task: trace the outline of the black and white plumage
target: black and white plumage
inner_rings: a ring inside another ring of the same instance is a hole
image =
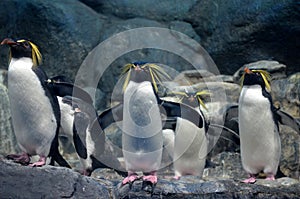
[[[109,159],[104,156],[106,142],[104,133],[100,127],[98,119],[98,115],[93,105],[93,100],[87,92],[81,88],[69,82],[65,76],[56,76],[47,80],[47,85],[57,96],[59,102],[61,115],[61,121],[60,125],[64,134],[73,140],[73,144],[77,153],[83,169],[82,174],[90,176],[93,171],[98,168],[107,168],[114,169],[119,174],[123,176],[125,172],[122,171],[121,164],[111,151]]]
[[[242,164],[244,169],[251,176],[242,182],[248,183],[254,183],[256,180],[255,175],[262,171],[266,174],[268,180],[274,180],[278,168],[281,152],[281,147],[278,124],[278,119],[276,116],[276,110],[273,105],[270,93],[269,76],[265,71],[257,70],[251,70],[245,67],[245,72],[242,79],[243,85],[240,95],[239,100],[238,118],[240,139],[241,153]]]
[[[70,167],[68,164],[58,152],[58,130],[60,122],[60,112],[58,102],[56,97],[51,90],[46,86],[45,81],[47,77],[44,71],[37,66],[41,61],[41,55],[36,45],[29,41],[24,39],[15,40],[6,38],[1,43],[2,45],[7,44],[10,48],[10,61],[8,71],[8,89],[13,125],[14,130],[17,141],[23,153],[22,155],[10,155],[7,157],[23,164],[29,164],[31,155],[39,155],[40,157],[39,161],[29,165],[32,166],[41,166],[46,164],[46,158],[51,156],[51,165],[55,161],[62,166]]]
[[[157,182],[156,171],[159,167],[163,145],[162,141],[163,137],[162,132],[163,129],[170,129],[175,132],[177,124],[177,118],[181,118],[188,121],[192,125],[203,128],[203,123],[200,113],[193,108],[187,105],[179,103],[161,100],[156,94],[157,85],[156,81],[157,74],[151,74],[153,68],[157,69],[156,73],[164,73],[157,65],[146,63],[133,63],[125,66],[126,75],[124,87],[124,98],[121,103],[101,113],[99,116],[100,125],[103,130],[111,124],[115,122],[123,121],[123,131],[126,131],[123,135],[123,150],[125,158],[125,163],[127,160],[128,177],[123,180],[123,184],[131,183],[138,178],[135,171],[142,171],[147,176],[142,180],[147,181],[149,180],[152,184]],[[171,132],[171,136],[167,135],[169,140],[165,143],[169,143],[171,149],[174,142],[174,137]],[[146,152],[143,157],[143,151]],[[144,124],[147,128],[143,127]]]
[[[112,151],[105,151],[111,147],[106,147],[107,143],[105,134],[103,130],[101,129],[98,118],[98,115],[93,106],[93,105],[86,102],[80,99],[73,97],[67,96],[62,99],[63,103],[68,104],[73,107],[74,111],[73,126],[73,142],[81,163],[83,167],[83,174],[89,176],[95,169],[100,168],[107,168],[112,169],[122,176],[125,176],[125,172],[116,156],[114,155]],[[109,157],[104,156],[106,152],[109,154]]]

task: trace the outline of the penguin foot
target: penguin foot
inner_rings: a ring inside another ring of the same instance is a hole
[[[40,156],[39,160],[37,162],[30,164],[29,165],[29,166],[34,167],[38,167],[42,166],[46,164],[46,157],[42,156]]]
[[[272,174],[271,174],[267,176],[266,180],[273,181],[275,180],[275,176]]]
[[[156,184],[158,180],[158,178],[156,174],[152,174],[154,175],[149,175],[143,176],[143,181],[149,182],[153,184]]]
[[[181,176],[174,176],[173,179],[178,180],[179,180]]]
[[[138,175],[135,173],[128,173],[128,176],[127,177],[123,179],[122,184],[123,185],[128,184],[132,184],[135,180],[139,179]]]
[[[20,154],[11,154],[6,156],[7,159],[10,159],[17,163],[19,163],[23,165],[28,165],[30,161],[30,157],[27,153],[24,153]]]
[[[252,184],[256,182],[256,180],[255,176],[251,175],[248,179],[243,180],[242,182],[245,183],[250,184],[248,183]]]

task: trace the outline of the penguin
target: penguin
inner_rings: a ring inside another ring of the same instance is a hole
[[[143,172],[144,176],[142,177],[143,183],[154,185],[157,183],[157,171],[160,167],[162,155],[163,142],[162,129],[162,122],[159,108],[156,94],[157,90],[157,87],[154,83],[153,79],[157,73],[156,72],[157,66],[145,63],[133,63],[125,66],[123,71],[127,73],[126,80],[123,89],[124,93],[123,100],[123,115],[122,132],[123,130],[122,139],[122,148],[126,169],[128,175],[122,182],[122,184],[132,183],[139,178],[137,172]]]
[[[206,131],[207,133],[208,123],[205,118],[203,113],[199,107],[202,106],[207,109],[201,98],[201,96],[210,94],[206,90],[192,94],[185,92],[173,92],[173,94],[182,95],[180,101],[193,107],[196,106],[195,110],[199,112],[201,125],[196,126],[188,120],[178,117],[177,119],[175,133],[173,159],[174,175],[175,173],[174,179],[180,179],[181,176],[192,175],[202,177],[202,176],[206,162],[206,158],[208,151],[208,141]]]
[[[198,112],[200,117],[199,121],[202,122],[198,126],[192,123],[188,120],[178,117],[176,127],[175,134],[176,134],[174,142],[174,170],[175,174],[174,179],[180,179],[181,176],[188,175],[192,175],[202,177],[205,166],[211,166],[213,165],[207,158],[209,151],[213,147],[216,142],[214,138],[217,137],[212,133],[215,131],[208,131],[215,128],[219,128],[228,132],[232,134],[236,135],[236,133],[222,125],[213,124],[206,118],[204,112],[203,114],[202,108],[207,111],[208,110],[205,104],[201,98],[205,95],[211,95],[209,91],[205,90],[202,91],[192,92],[187,89],[183,92],[170,92],[168,96],[174,95],[178,97],[180,102],[188,105],[194,108]],[[223,138],[222,136],[219,137]]]
[[[81,99],[76,98],[71,96],[65,96],[62,100],[62,102],[69,105],[73,107],[74,111],[73,126],[73,142],[83,168],[82,175],[90,176],[95,169],[100,168],[108,168],[113,170],[122,176],[125,176],[126,174],[119,161],[112,151],[109,151],[110,155],[109,159],[104,155],[106,150],[111,148],[110,147],[106,147],[107,143],[105,134],[100,127],[98,119],[98,115],[92,104],[87,103]]]
[[[57,76],[50,78],[46,81],[48,86],[52,89],[57,96],[59,102],[61,115],[61,125],[62,130],[67,136],[72,138],[73,144],[83,169],[80,173],[89,177],[96,168],[107,168],[112,169],[122,176],[125,176],[125,172],[122,171],[121,165],[117,158],[112,153],[109,161],[109,165],[102,163],[103,154],[105,151],[105,135],[101,128],[99,128],[98,114],[93,105],[93,100],[87,92],[81,88],[73,84],[63,76]]]
[[[27,39],[15,39],[6,38],[1,43],[1,45],[8,45],[10,48],[10,56],[8,72],[8,92],[10,103],[13,127],[18,144],[23,153],[20,155],[16,154],[8,155],[8,158],[12,159],[17,162],[34,167],[45,165],[47,157],[51,158],[50,164],[53,165],[55,160],[61,166],[70,167],[69,165],[59,153],[58,148],[58,132],[60,121],[60,111],[58,102],[56,97],[51,90],[46,87],[45,80],[48,79],[46,74],[42,69],[38,67],[42,60],[41,54],[37,46]],[[39,155],[39,161],[30,164],[30,157],[34,155]]]
[[[240,140],[241,154],[242,165],[244,169],[249,175],[248,179],[243,180],[244,183],[255,183],[257,174],[262,171],[267,175],[266,180],[275,180],[275,176],[277,172],[281,154],[281,143],[279,135],[278,119],[276,116],[276,109],[273,105],[270,90],[270,76],[266,71],[260,70],[251,70],[246,67],[242,78],[242,89],[239,98],[238,116]]]

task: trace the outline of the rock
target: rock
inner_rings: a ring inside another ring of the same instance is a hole
[[[91,177],[87,177],[66,168],[47,166],[37,168],[33,168],[26,166],[22,166],[0,158],[0,192],[1,198],[77,198],[163,198],[234,198],[271,198],[296,198],[300,193],[300,184],[298,180],[287,178],[279,178],[272,182],[269,182],[263,179],[258,179],[257,184],[245,184],[240,182],[246,174],[241,169],[239,154],[229,154],[223,153],[212,160],[217,164],[216,168],[209,168],[210,172],[204,171],[210,176],[204,176],[203,180],[194,176],[184,176],[179,180],[175,180],[169,175],[166,176],[160,172],[158,182],[152,194],[150,186],[146,186],[144,190],[141,190],[142,184],[141,179],[134,182],[130,190],[128,185],[120,186],[121,177],[111,170],[107,169],[99,169],[94,172]]]
[[[171,20],[176,19],[183,19],[183,17],[187,15],[192,6],[198,1],[194,0],[188,0],[183,3],[179,0],[168,0],[162,1],[156,0],[152,1],[142,0],[135,0],[125,1],[113,0],[109,1],[93,0],[79,0],[94,9],[98,12],[103,14],[115,16],[125,19],[131,18],[140,17],[151,19],[155,19],[159,21]]]
[[[280,169],[283,174],[289,177],[297,179],[300,179],[300,163],[299,165],[300,159],[300,150],[299,146],[300,136],[297,132],[293,131],[290,127],[281,125],[280,127],[281,147],[281,152]]]
[[[106,198],[110,198],[109,191],[104,185],[97,182],[90,177],[86,177],[74,172],[70,169],[58,167],[46,166],[39,168],[33,168],[26,166],[22,166],[6,161],[0,160],[0,173],[1,177],[0,182],[0,192],[1,198]]]
[[[195,30],[201,38],[201,44],[210,54],[216,63],[222,73],[231,74],[244,64],[258,60],[279,60],[289,66],[287,69],[289,74],[298,70],[299,64],[297,45],[295,45],[295,41],[299,40],[299,29],[294,29],[299,23],[299,6],[295,1],[291,0],[270,0],[266,1],[262,0],[246,1],[240,0],[228,2],[217,0],[212,3],[209,0],[198,1],[190,10],[185,20],[191,23]]]
[[[73,79],[78,68],[84,58],[93,47],[98,44],[100,38],[102,27],[104,20],[102,16],[78,1],[70,0],[62,1],[58,0],[50,1],[26,0],[13,0],[9,1],[5,0],[0,2],[0,10],[1,16],[0,23],[1,27],[6,27],[0,29],[0,34],[4,37],[25,37],[30,39],[39,47],[42,54],[44,62],[42,66],[50,76],[61,74],[68,76]],[[0,47],[0,56],[3,61],[1,67],[7,68],[7,48]]]
[[[240,79],[244,71],[243,71],[245,67],[248,67],[250,69],[258,69],[265,70],[269,72],[272,78],[272,80],[285,78],[286,76],[286,65],[282,64],[277,61],[272,61],[262,60],[260,61],[254,62],[247,64],[243,65],[239,70],[237,70],[233,76],[233,78],[235,82],[239,82]]]
[[[10,111],[10,107],[7,90],[7,87],[2,84],[2,82],[0,82],[0,154],[9,155],[7,154],[14,153],[19,150],[18,146],[17,145],[16,139],[14,135],[12,124]]]
[[[299,72],[292,75],[285,79],[281,79],[272,81],[271,83],[272,95],[274,104],[278,107],[280,107],[285,111],[297,118],[300,118],[300,74]]]

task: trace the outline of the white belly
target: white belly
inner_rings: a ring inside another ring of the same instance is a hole
[[[13,126],[16,137],[21,149],[31,155],[48,155],[52,141],[55,136],[57,126],[56,121],[51,104],[42,87],[38,78],[31,69],[31,64],[28,58],[22,58],[17,61],[13,59],[10,64],[8,72],[8,91],[11,109]]]
[[[162,154],[163,141],[162,134],[162,125],[160,113],[155,95],[154,95],[152,86],[149,82],[145,82],[138,84],[131,81],[126,90],[124,96],[123,127],[122,126],[123,134],[122,139],[123,153],[127,171],[139,171],[148,172],[157,170],[160,166]]]
[[[244,86],[241,93],[239,101],[239,128],[241,144],[241,153],[242,163],[244,168],[247,172],[252,174],[256,174],[261,171],[264,171],[266,173],[270,173],[275,174],[277,170],[279,162],[281,148],[280,143],[280,139],[278,131],[274,121],[272,113],[270,107],[270,103],[268,99],[262,96],[262,91],[260,86],[256,86],[246,87]]]
[[[207,141],[204,128],[199,128],[195,125],[189,121],[178,117],[177,121],[175,141],[174,150],[174,170],[176,176],[189,175],[193,175],[202,176],[205,164],[206,157],[207,153]]]

